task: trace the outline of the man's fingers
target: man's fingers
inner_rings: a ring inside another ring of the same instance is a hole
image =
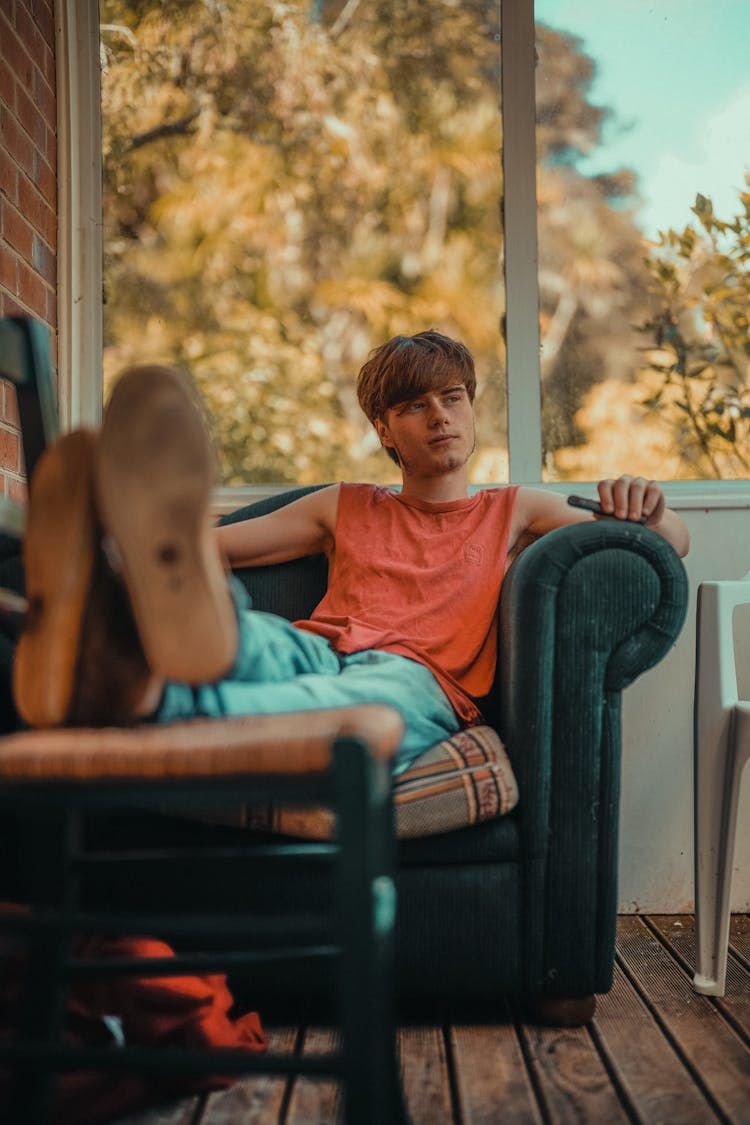
[[[604,511],[617,518],[635,521],[643,520],[650,524],[658,523],[663,513],[665,505],[663,492],[655,482],[639,476],[634,478],[626,473],[616,479],[607,479],[599,482],[598,488],[600,500]]]
[[[634,483],[633,478],[625,474],[614,480],[607,480],[600,482],[599,487],[600,498],[604,511],[615,516],[620,519],[630,518],[631,502],[630,497],[631,489]],[[638,509],[640,517],[640,499],[638,499]],[[638,496],[643,496],[641,491]]]
[[[610,514],[614,514],[615,510],[614,491],[615,481],[611,479],[606,479],[599,482],[598,487],[599,498],[605,513]]]
[[[665,507],[665,499],[664,494],[660,486],[653,481],[647,481],[642,506],[642,514],[647,524],[653,524],[658,522],[663,514]]]

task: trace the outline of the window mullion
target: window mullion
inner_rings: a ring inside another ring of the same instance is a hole
[[[535,37],[533,0],[501,0],[502,22],[502,50],[501,83],[503,128],[504,236],[508,418],[508,447],[510,480],[515,483],[536,483],[541,480],[542,460],[541,418],[541,388],[538,279],[535,117]]]
[[[58,121],[58,383],[60,420],[64,429],[99,423],[101,416],[102,386],[102,227],[100,87],[99,74],[99,19],[98,0],[59,0],[55,5]]]

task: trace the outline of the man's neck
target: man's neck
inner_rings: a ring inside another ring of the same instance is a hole
[[[404,474],[403,478],[401,495],[406,499],[416,500],[429,503],[445,503],[468,498],[468,475],[463,466],[460,471],[448,473],[433,477],[423,477]]]

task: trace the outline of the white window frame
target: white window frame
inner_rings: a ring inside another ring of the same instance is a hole
[[[62,428],[99,424],[102,406],[102,197],[99,15],[98,0],[55,0],[58,119],[58,371]],[[534,0],[502,0],[503,65],[502,74],[507,376],[510,481],[541,486],[542,449],[536,193]],[[664,482],[669,505],[684,510],[714,508],[750,508],[750,480]],[[266,485],[217,489],[217,508],[224,511],[276,490]],[[558,491],[569,491],[569,483],[543,486]]]
[[[102,406],[102,253],[103,243],[99,13],[98,0],[55,0],[55,41],[57,82],[58,212],[57,266],[58,327],[58,378],[60,419],[63,430],[100,423]]]

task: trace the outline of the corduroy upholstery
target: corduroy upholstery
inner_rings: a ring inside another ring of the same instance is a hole
[[[505,742],[521,792],[517,808],[503,818],[442,835],[399,842],[397,982],[401,999],[456,1009],[469,1001],[491,1006],[502,994],[548,993],[575,996],[606,991],[612,982],[617,894],[617,842],[620,764],[620,701],[622,689],[665,656],[680,632],[689,595],[684,567],[671,547],[656,534],[637,525],[602,521],[557,530],[527,547],[512,565],[501,592],[499,657],[496,682],[483,710]],[[165,909],[188,905],[198,892],[229,910],[233,903],[295,904],[301,914],[323,894],[323,880],[293,870],[271,885],[254,875],[226,886],[201,883],[200,862],[194,861],[166,886],[154,864],[152,886],[138,888]],[[281,565],[238,571],[256,607],[294,619],[307,617],[322,595],[326,579],[326,559],[318,556]],[[315,967],[292,974],[286,970],[246,983],[253,1006],[262,1006],[263,997],[315,997],[320,990]],[[236,838],[238,830],[144,814],[138,828],[156,840]],[[283,505],[307,490],[298,488],[233,513],[230,521],[258,515]],[[126,870],[94,893],[125,903],[132,889]],[[132,824],[109,821],[91,829],[114,844],[132,835]],[[14,561],[0,562],[0,584],[13,578]]]

